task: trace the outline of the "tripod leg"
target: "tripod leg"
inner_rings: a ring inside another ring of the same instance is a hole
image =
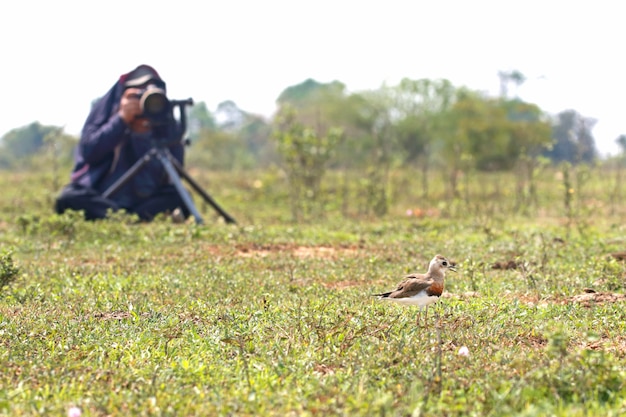
[[[165,152],[160,151],[156,154],[166,171],[169,177],[179,194],[181,198],[187,207],[194,217],[197,224],[202,224],[203,220],[199,212],[195,206],[191,197],[184,188],[176,170]]]
[[[106,190],[104,192],[102,195],[103,197],[108,198],[116,192],[132,178],[143,166],[147,164],[150,160],[156,153],[156,149],[152,149],[147,153],[131,167],[128,171]]]
[[[208,203],[223,217],[226,222],[232,224],[236,223],[235,219],[222,209],[209,194],[204,191],[200,185],[187,173],[179,162],[171,154],[167,156],[177,171],[204,199]]]

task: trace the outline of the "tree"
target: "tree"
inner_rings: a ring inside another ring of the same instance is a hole
[[[187,116],[188,131],[191,138],[193,140],[197,139],[201,131],[214,131],[216,128],[216,122],[214,117],[208,109],[205,102],[197,102],[189,110]]]
[[[42,125],[38,122],[34,122],[29,125],[11,130],[2,137],[1,142],[5,150],[14,158],[18,159],[35,153],[44,145],[44,137],[56,128]]]
[[[246,121],[247,113],[241,109],[231,100],[230,100],[219,103],[215,113],[215,119],[219,128],[219,129],[233,131],[240,129]]]
[[[510,124],[511,138],[509,146],[509,154],[515,161],[523,156],[528,156],[534,158],[540,155],[551,143],[551,128],[550,121],[541,109],[536,105],[531,103],[527,103],[518,99],[502,101],[504,107]]]
[[[394,95],[393,88],[383,85],[380,89],[364,93],[365,103],[362,109],[365,119],[369,121],[365,126],[368,130],[368,136],[371,141],[368,157],[366,176],[361,182],[365,189],[365,193],[359,193],[366,197],[361,205],[367,213],[371,208],[375,215],[381,216],[387,213],[389,204],[388,199],[388,182],[389,174],[393,161],[393,151],[396,146],[396,137],[393,130],[393,105]]]
[[[615,158],[616,169],[615,172],[615,185],[612,193],[611,194],[612,207],[614,207],[617,205],[621,205],[622,196],[623,180],[623,169],[626,165],[626,135],[622,134],[615,139],[616,144],[618,145],[622,153]],[[611,209],[615,211],[615,208]]]
[[[516,99],[504,101],[510,123],[511,133],[511,140],[509,145],[510,155],[513,160],[517,175],[516,174],[517,189],[516,210],[529,208],[533,202],[538,205],[536,187],[536,174],[540,166],[545,165],[545,158],[540,155],[549,147],[552,141],[550,121],[544,113],[537,105],[528,103]]]
[[[345,127],[350,124],[354,115],[350,113],[351,106],[347,105],[350,99],[344,84],[337,81],[333,81],[329,83],[320,83],[310,78],[301,83],[288,87],[280,94],[277,100],[279,111],[286,106],[294,110],[292,115],[298,122],[315,129],[322,135],[335,126],[341,125]]]
[[[0,167],[10,168],[17,165],[18,163],[23,165],[24,161],[31,158],[46,149],[46,144],[51,143],[56,149],[55,153],[60,157],[65,159],[71,154],[71,149],[75,143],[75,138],[63,133],[63,127],[41,125],[39,122],[34,122],[26,126],[14,129],[10,131],[0,138],[0,147],[2,150],[0,160]]]
[[[249,167],[258,166],[265,167],[278,162],[275,145],[271,139],[272,131],[272,125],[266,119],[261,116],[247,114],[246,120],[237,133],[239,139],[247,151],[250,161]]]
[[[456,186],[455,169],[467,169],[471,167],[485,171],[509,170],[515,167],[523,171],[523,177],[518,177],[518,189],[522,190],[528,185],[530,193],[534,194],[534,182],[529,181],[533,178],[537,163],[537,159],[550,143],[551,126],[545,115],[538,106],[516,99],[492,98],[476,92],[465,90],[459,90],[458,98],[453,107],[452,118],[457,127],[457,133],[447,148],[448,164],[452,170],[450,179],[453,192]]]
[[[616,144],[618,145],[622,153],[626,155],[626,135],[622,134],[615,139]]]
[[[297,110],[286,103],[281,109],[275,120],[273,136],[277,143],[278,151],[282,158],[289,183],[292,208],[292,216],[295,222],[314,213],[316,208],[321,208],[320,201],[320,187],[322,179],[326,171],[327,164],[334,152],[335,147],[341,138],[342,130],[333,128],[323,133],[316,129],[305,125],[298,120]]]
[[[500,97],[504,99],[508,98],[509,84],[513,83],[516,88],[523,84],[526,80],[526,78],[520,71],[516,70],[510,71],[499,71],[498,76],[500,80]]]
[[[555,163],[566,161],[575,164],[583,162],[592,162],[597,156],[597,150],[595,144],[595,140],[591,131],[597,120],[586,118],[573,110],[567,110],[558,114],[553,124],[552,134],[553,138],[553,147],[544,154]]]
[[[192,107],[189,116],[189,122],[190,136],[194,143],[194,152],[189,154],[187,159],[192,164],[199,164],[212,169],[249,169],[278,162],[271,138],[271,125],[261,116],[249,113],[241,109],[232,101],[228,100],[219,104],[215,113],[211,114],[204,103],[200,103]]]
[[[412,80],[405,77],[393,91],[393,107],[391,111],[396,119],[394,123],[394,130],[399,146],[405,154],[405,163],[418,162],[422,170],[422,198],[428,197],[428,175],[434,150],[441,145],[445,137],[449,137],[453,134],[448,123],[448,115],[455,100],[456,88],[446,79],[433,80],[427,79]]]
[[[318,99],[325,95],[343,95],[345,92],[345,85],[338,81],[333,81],[329,83],[321,83],[309,78],[301,83],[288,87],[281,93],[277,99],[278,106],[288,103],[297,109],[301,109],[303,107],[307,107],[313,102],[318,101]]]
[[[215,130],[202,130],[196,140],[192,145],[193,152],[188,152],[185,159],[188,166],[192,167],[197,166],[209,170],[221,170],[225,171],[249,168],[249,159],[245,148],[234,132]]]

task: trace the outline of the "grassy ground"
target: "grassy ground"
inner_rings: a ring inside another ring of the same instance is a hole
[[[174,224],[164,217],[151,224],[138,224],[122,214],[103,222],[87,223],[72,215],[50,215],[50,206],[54,193],[50,178],[38,174],[0,174],[0,181],[5,197],[0,204],[0,243],[4,261],[20,268],[17,279],[0,292],[0,416],[65,415],[70,407],[79,406],[84,416],[290,415],[605,416],[626,414],[626,264],[615,254],[626,250],[626,229],[623,218],[606,210],[583,216],[517,216],[497,209],[491,216],[465,215],[446,216],[437,210],[426,216],[406,216],[406,208],[421,205],[409,199],[393,205],[385,218],[327,216],[324,221],[293,224],[278,185],[267,173],[260,188],[249,176],[211,183],[208,188],[240,224],[224,225],[205,207],[206,225]],[[425,326],[416,326],[416,309],[381,303],[369,294],[391,289],[405,273],[424,270],[437,252],[457,261],[460,272],[447,275],[445,296],[430,312]],[[458,355],[464,345],[470,355]],[[549,213],[560,212],[554,204]]]

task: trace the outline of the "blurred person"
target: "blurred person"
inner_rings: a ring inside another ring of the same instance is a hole
[[[189,212],[158,158],[151,158],[126,184],[106,198],[102,195],[154,146],[155,132],[149,119],[143,117],[139,97],[148,86],[155,86],[165,91],[165,83],[154,68],[147,65],[140,65],[132,71],[122,75],[106,94],[94,104],[82,129],[80,140],[75,151],[75,162],[70,182],[61,192],[56,201],[55,211],[60,214],[67,210],[83,211],[85,219],[92,220],[105,218],[109,210],[116,211],[122,209],[129,213],[137,214],[142,221],[151,221],[158,213],[173,213],[175,220],[181,221],[188,217]],[[181,128],[171,116],[159,132],[159,139],[165,143],[171,153],[182,165],[184,161],[184,145],[179,139],[182,135]]]

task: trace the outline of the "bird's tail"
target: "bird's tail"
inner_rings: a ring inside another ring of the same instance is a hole
[[[382,299],[383,298],[388,298],[390,296],[391,292],[387,292],[385,293],[373,294],[371,295]]]

